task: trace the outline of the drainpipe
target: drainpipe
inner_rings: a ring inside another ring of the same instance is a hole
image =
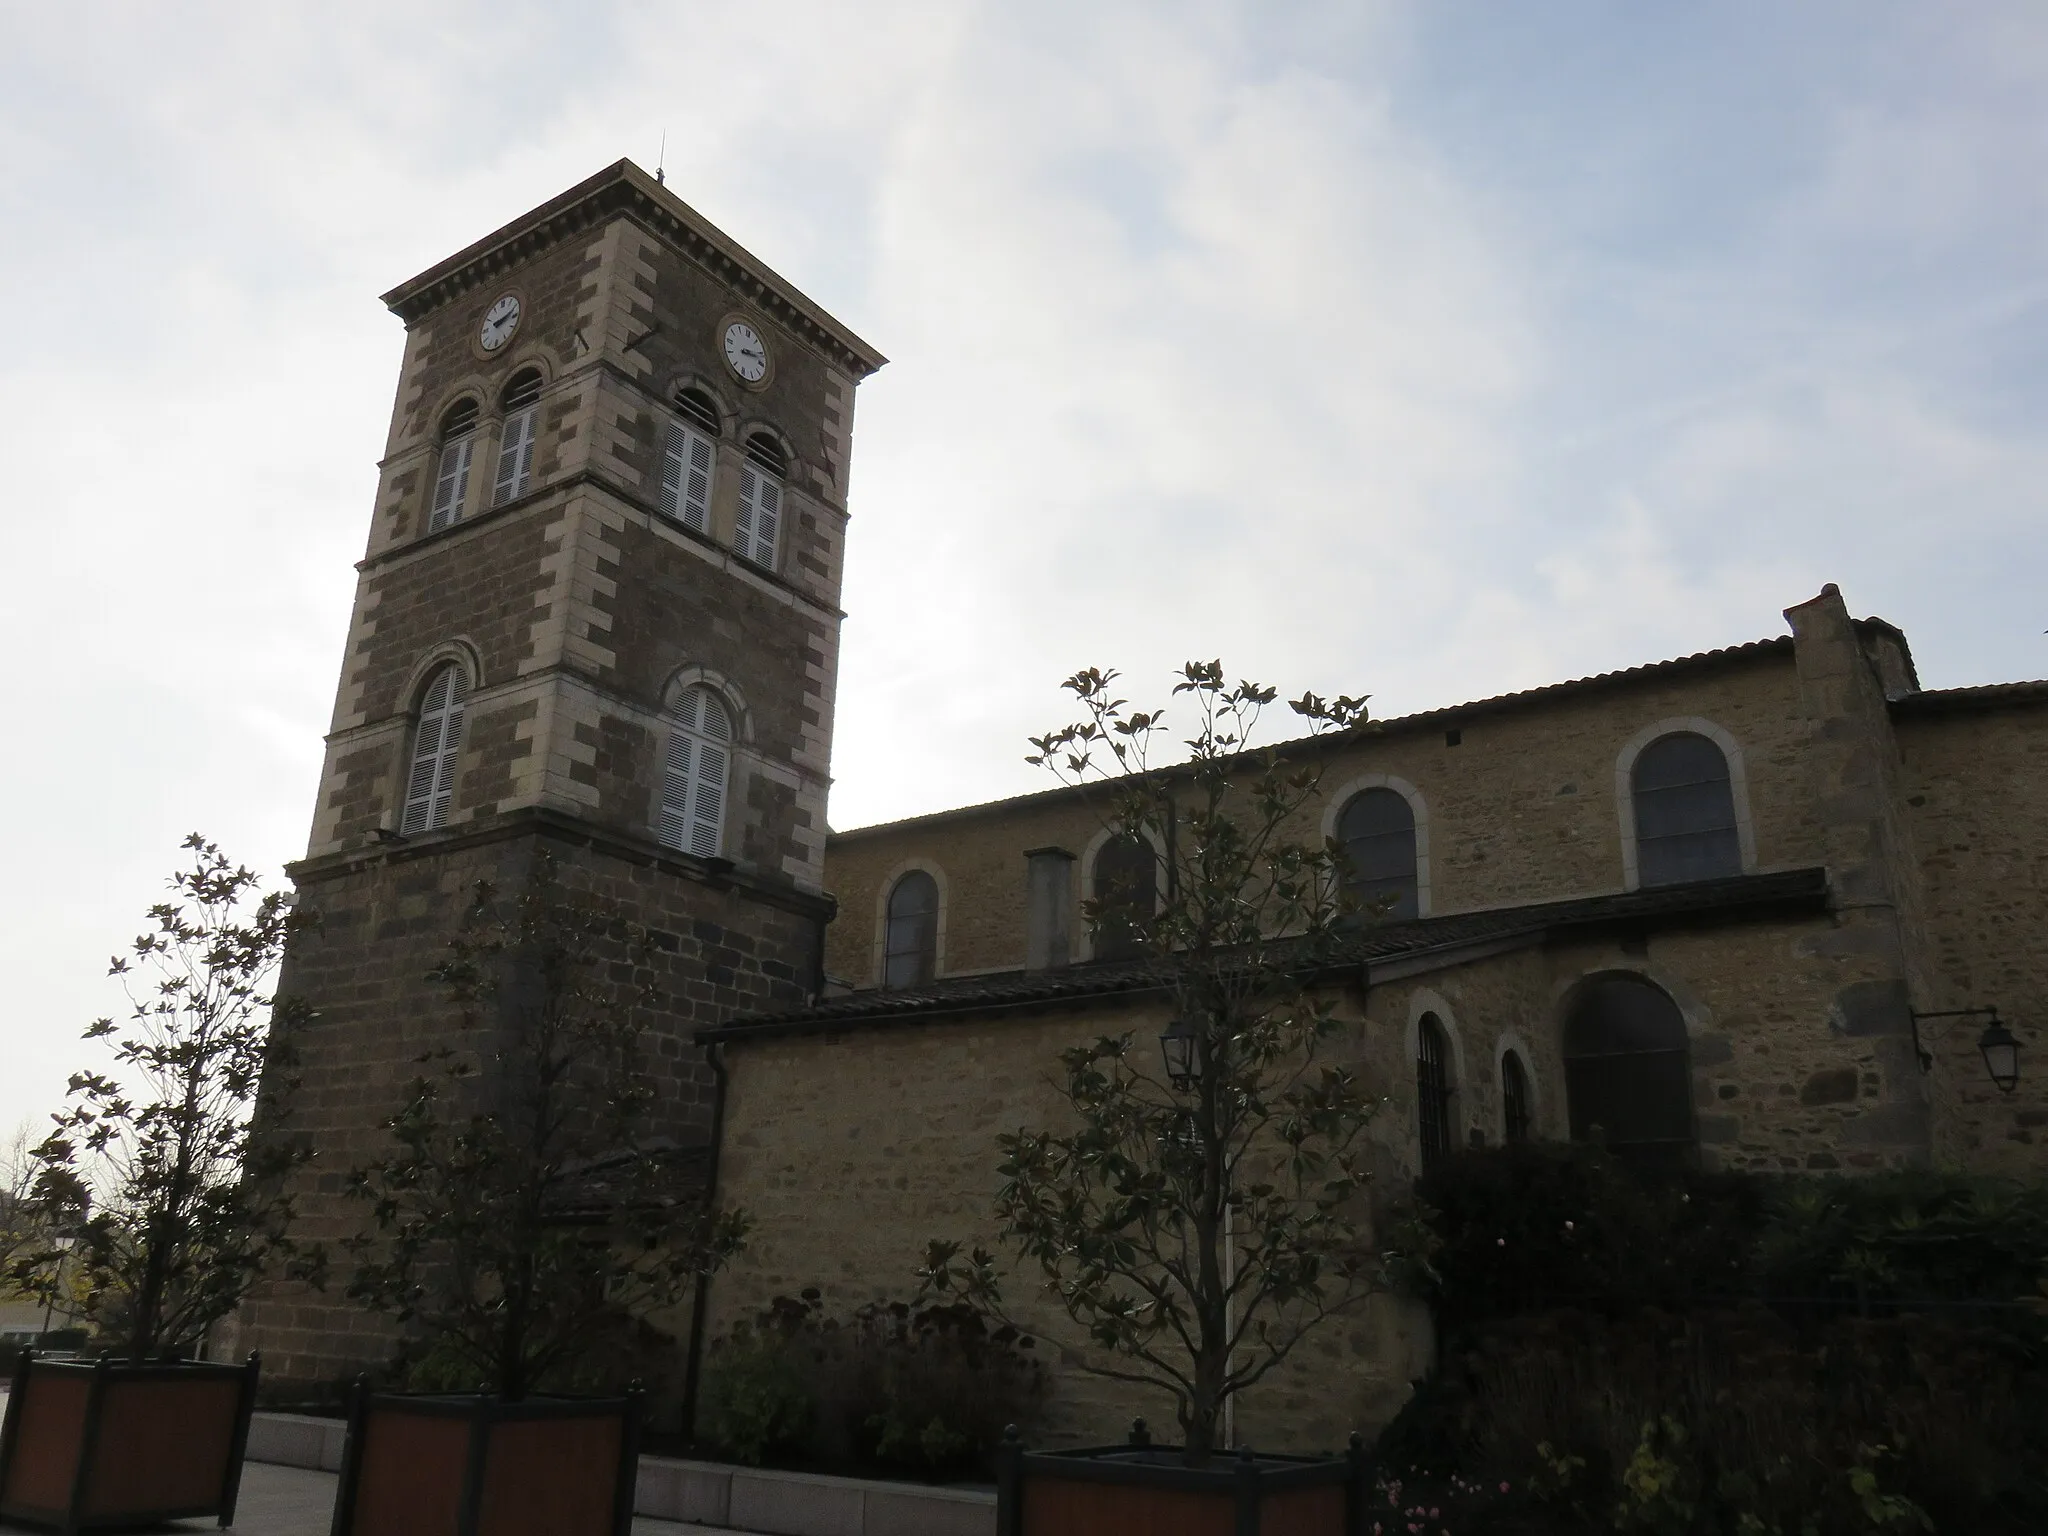
[[[696,1278],[681,1416],[681,1429],[686,1446],[694,1441],[704,1349],[711,1275],[701,1270]],[[718,1184],[729,1076],[723,1057],[723,1044],[714,1042],[705,1049],[714,1077],[714,1100],[704,1207],[707,1213],[715,1213],[718,1207]],[[819,951],[822,958],[822,924]]]

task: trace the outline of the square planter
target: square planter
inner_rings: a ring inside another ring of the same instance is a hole
[[[165,1520],[216,1517],[223,1528],[232,1523],[259,1371],[255,1354],[243,1365],[172,1362],[138,1364],[42,1360],[26,1349],[16,1365],[0,1440],[0,1518],[70,1533],[151,1524]]]
[[[632,1518],[641,1414],[638,1392],[614,1400],[534,1397],[513,1403],[482,1395],[368,1393],[359,1386],[352,1403],[331,1536],[627,1536]]]
[[[1152,1446],[1140,1420],[1129,1444],[1049,1453],[1026,1453],[1012,1434],[998,1454],[997,1536],[1365,1536],[1371,1467],[1358,1436],[1353,1435],[1348,1453],[1321,1458],[1221,1452],[1204,1468],[1187,1467],[1180,1448]]]

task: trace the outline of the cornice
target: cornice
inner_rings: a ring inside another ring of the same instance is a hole
[[[532,836],[588,849],[722,891],[735,889],[765,904],[827,922],[838,910],[835,896],[805,890],[734,866],[727,860],[699,858],[615,829],[597,826],[548,807],[533,806],[500,813],[481,825],[458,827],[316,856],[285,865],[285,873],[301,891],[385,865],[397,865]]]
[[[502,276],[547,249],[622,214],[699,265],[767,315],[863,379],[887,363],[883,355],[631,161],[623,159],[381,296],[384,303],[410,326],[447,303]]]

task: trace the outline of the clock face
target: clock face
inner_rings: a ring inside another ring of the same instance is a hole
[[[739,378],[748,383],[759,383],[765,376],[769,365],[765,344],[756,330],[748,323],[735,321],[726,328],[723,339],[723,351],[728,363]]]
[[[495,352],[511,339],[521,317],[521,303],[516,294],[507,293],[496,300],[485,314],[479,336],[480,345],[487,352]]]

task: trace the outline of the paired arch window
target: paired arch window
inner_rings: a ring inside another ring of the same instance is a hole
[[[1142,952],[1158,902],[1158,855],[1152,844],[1140,834],[1129,833],[1111,837],[1098,851],[1094,861],[1090,893],[1093,901],[1091,951],[1094,959],[1131,959]]]
[[[1571,1135],[1574,1140],[1602,1142],[1614,1155],[1651,1166],[1676,1166],[1690,1159],[1694,1140],[1688,1037],[1683,1017],[1674,1001],[1658,987],[1638,976],[1614,975],[1596,978],[1581,991],[1564,1023],[1563,1048]]]
[[[503,503],[525,494],[531,485],[542,376],[537,369],[525,369],[515,374],[506,386],[503,403],[506,412],[498,457],[494,501]]]
[[[1418,1104],[1418,1124],[1423,1173],[1428,1172],[1452,1151],[1451,1099],[1453,1091],[1450,1044],[1435,1013],[1424,1013],[1418,1023],[1416,1068]]]
[[[788,468],[787,457],[778,441],[763,431],[748,437],[741,469],[740,492],[734,539],[735,552],[755,565],[771,570],[775,568],[784,485]]]
[[[725,704],[711,688],[699,684],[687,690],[678,702],[665,749],[657,838],[665,845],[706,859],[720,856],[727,781],[730,775],[732,726]]]
[[[890,891],[886,908],[883,974],[883,987],[893,989],[908,988],[931,981],[935,973],[939,895],[936,879],[925,870],[913,870],[903,875]]]
[[[1338,820],[1337,833],[1350,862],[1349,883],[1352,894],[1369,911],[1394,919],[1419,917],[1416,826],[1413,809],[1402,794],[1390,788],[1378,787],[1365,790],[1347,802]]]
[[[1510,1049],[1503,1053],[1500,1066],[1502,1097],[1503,1140],[1510,1144],[1530,1140],[1533,1127],[1530,1088],[1527,1071],[1517,1051]]]
[[[429,532],[437,531],[460,519],[466,503],[475,444],[475,430],[480,416],[476,399],[466,398],[451,405],[443,415],[438,433],[441,445],[429,518]]]
[[[425,686],[415,731],[400,827],[403,836],[446,826],[450,813],[466,700],[471,684],[465,668],[452,662],[436,671]]]
[[[1696,732],[1677,732],[1657,739],[1641,750],[1631,768],[1631,795],[1635,820],[1638,878],[1641,886],[1669,885],[1741,874],[1742,858],[1728,761],[1718,743]]]
[[[700,532],[708,531],[715,444],[721,433],[720,415],[715,404],[700,390],[686,388],[677,390],[673,400],[676,412],[667,429],[658,504],[664,515]]]

